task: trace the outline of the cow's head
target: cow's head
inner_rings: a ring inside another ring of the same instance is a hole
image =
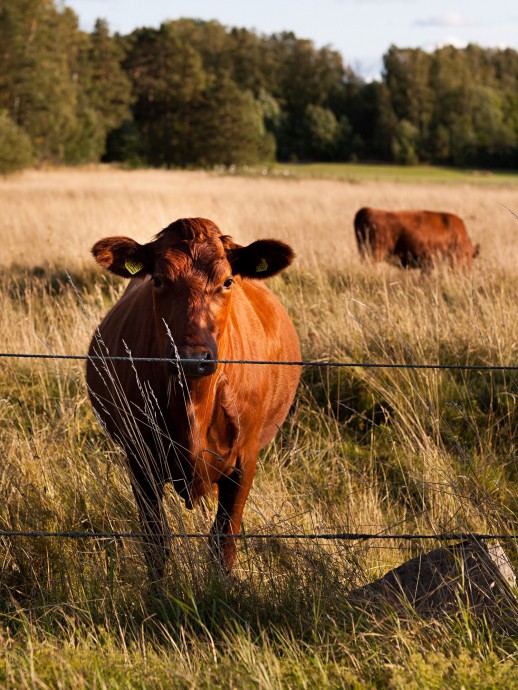
[[[154,314],[161,344],[162,356],[192,360],[183,364],[184,374],[190,378],[198,378],[215,373],[216,365],[210,361],[218,358],[218,344],[227,324],[233,292],[241,278],[268,278],[280,272],[290,264],[294,257],[292,249],[282,242],[270,239],[256,241],[245,247],[235,244],[229,236],[224,236],[212,221],[200,218],[179,219],[160,232],[152,242],[143,245],[127,237],[110,237],[98,241],[92,249],[93,256],[100,265],[115,274],[127,278],[137,277],[148,280],[153,293]]]

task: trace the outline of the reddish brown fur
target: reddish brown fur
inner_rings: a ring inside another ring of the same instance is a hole
[[[112,362],[101,364],[88,361],[87,378],[92,403],[111,436],[124,448],[143,527],[150,535],[146,556],[150,568],[158,578],[162,575],[167,554],[167,538],[151,535],[168,531],[161,503],[165,483],[171,481],[190,508],[201,496],[218,487],[218,510],[212,530],[212,546],[227,570],[231,568],[237,549],[231,535],[239,533],[243,509],[251,486],[259,450],[272,439],[288,413],[301,374],[297,366],[219,364],[212,374],[195,377],[189,369],[183,382],[178,380],[176,364]],[[182,357],[208,356],[212,359],[281,360],[300,361],[298,338],[292,323],[276,297],[257,279],[275,274],[290,263],[294,255],[288,246],[274,240],[260,241],[241,248],[207,219],[186,219],[174,222],[147,245],[141,245],[128,238],[107,238],[97,243],[92,251],[99,264],[120,275],[131,277],[124,264],[129,259],[142,268],[130,282],[122,297],[105,317],[91,343],[89,354],[127,355],[128,349],[134,357],[170,357],[175,355],[168,329]],[[234,282],[229,289],[224,284],[232,274]],[[153,285],[160,279],[161,287]]]
[[[359,250],[363,257],[369,257],[377,263],[395,256],[404,267],[410,266],[431,267],[437,259],[444,258],[453,266],[471,267],[473,258],[478,254],[479,245],[473,246],[462,220],[454,214],[429,211],[385,211],[362,207],[357,213],[354,222],[355,232]]]

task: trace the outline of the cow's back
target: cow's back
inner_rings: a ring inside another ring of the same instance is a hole
[[[400,239],[395,251],[403,261],[403,257],[411,257],[414,261],[429,262],[438,257],[443,257],[449,260],[451,264],[470,264],[474,253],[474,248],[468,236],[465,224],[459,216],[451,213],[428,211],[397,212],[401,223]]]

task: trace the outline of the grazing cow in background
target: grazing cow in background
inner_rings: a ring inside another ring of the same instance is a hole
[[[295,257],[291,247],[274,239],[258,240],[243,248],[222,233],[213,222],[201,218],[179,219],[160,232],[152,242],[142,245],[127,237],[108,237],[97,242],[91,250],[96,262],[113,273],[131,279],[125,292],[101,323],[91,342],[89,355],[171,358],[172,362],[87,361],[87,381],[93,408],[111,436],[123,447],[142,524],[148,538],[146,558],[152,576],[162,578],[169,549],[168,528],[162,505],[164,485],[170,481],[189,509],[203,496],[217,488],[218,507],[209,545],[227,572],[232,567],[236,553],[235,535],[239,533],[243,510],[253,479],[259,450],[273,438],[286,417],[293,400],[300,376],[299,366],[214,363],[210,360],[300,360],[298,337],[288,314],[262,280],[283,271]]]
[[[386,211],[369,208],[361,208],[357,213],[354,220],[354,227],[359,250],[362,257],[370,257],[375,263],[394,257],[398,259],[403,267],[419,267],[430,270],[436,260],[444,258],[453,266],[471,267],[473,258],[478,255],[479,245],[474,246],[469,238],[463,221],[455,214],[429,211]]]

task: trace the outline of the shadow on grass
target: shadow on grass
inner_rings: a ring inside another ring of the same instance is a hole
[[[98,285],[103,292],[108,293],[111,288],[121,283],[123,280],[106,272],[101,272],[95,267],[71,270],[59,266],[45,265],[38,265],[29,267],[14,264],[9,267],[0,266],[0,284],[12,300],[23,300],[24,295],[29,291],[38,295],[45,294],[57,296],[74,288],[79,292],[90,291],[94,285]]]

